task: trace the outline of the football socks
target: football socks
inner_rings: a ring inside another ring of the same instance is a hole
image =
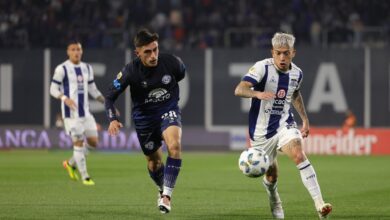
[[[177,178],[180,171],[182,160],[180,159],[176,159],[169,157],[167,157],[165,170],[164,171],[164,186],[163,195],[167,195],[170,197],[171,197],[173,188],[174,188],[176,181]]]
[[[164,164],[162,164],[161,167],[154,171],[152,171],[148,169],[149,173],[150,176],[158,187],[159,189],[159,191],[161,191],[163,190],[164,176]]]
[[[301,163],[297,165],[297,167],[300,171],[301,178],[304,185],[306,187],[314,201],[316,206],[317,207],[323,203],[322,195],[321,194],[320,187],[317,180],[316,174],[314,169],[310,163],[309,160],[306,160]]]
[[[78,169],[81,175],[83,180],[87,178],[89,178],[89,173],[88,175],[86,161],[83,148],[82,147],[78,147],[74,146],[73,157],[76,162],[77,166]]]

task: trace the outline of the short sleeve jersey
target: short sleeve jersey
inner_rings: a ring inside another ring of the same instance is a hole
[[[133,106],[132,109],[132,117],[136,127],[141,129],[154,123],[161,118],[161,115],[172,109],[178,109],[179,93],[179,87],[178,82],[183,79],[186,73],[186,68],[181,59],[173,55],[160,53],[157,67],[145,67],[138,57],[124,67],[113,82],[106,97],[106,108],[109,120],[116,120],[115,109],[112,104],[122,92],[129,86],[130,86],[131,97]]]
[[[94,75],[92,67],[88,63],[81,62],[77,65],[72,63],[72,62],[68,60],[63,63],[57,66],[55,70],[52,82],[60,85],[60,89],[63,94],[68,97],[75,101],[77,107],[77,111],[72,111],[62,102],[61,108],[63,118],[81,118],[90,115],[89,107],[88,94],[88,85],[94,82]]]
[[[291,108],[292,95],[296,91],[300,89],[303,75],[301,69],[292,63],[290,69],[286,72],[281,72],[276,68],[272,58],[268,58],[258,62],[248,70],[250,71],[241,80],[251,82],[255,91],[266,91],[274,93],[276,97],[271,100],[261,100],[256,98],[252,98],[251,106],[249,114],[249,130],[250,138],[253,140],[264,137],[268,139],[275,135],[282,127],[291,126],[296,126]]]

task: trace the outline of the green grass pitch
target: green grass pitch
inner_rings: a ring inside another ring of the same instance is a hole
[[[172,212],[167,215],[160,214],[156,206],[157,190],[148,175],[144,155],[137,153],[112,153],[94,152],[88,158],[88,169],[97,185],[92,187],[83,186],[80,182],[72,182],[61,165],[61,161],[71,155],[71,151],[17,151],[0,151],[0,219],[138,219],[200,219],[271,219],[266,193],[261,184],[261,178],[253,179],[243,176],[238,169],[237,161],[240,152],[220,153],[201,153],[183,152],[183,165],[172,200]],[[325,200],[333,204],[334,208],[330,219],[390,219],[390,156],[309,156],[317,174]],[[312,200],[301,182],[299,173],[292,162],[286,156],[280,155],[279,160],[280,167],[279,192],[283,201],[286,219],[317,219]]]

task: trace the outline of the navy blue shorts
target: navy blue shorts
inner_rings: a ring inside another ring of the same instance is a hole
[[[158,123],[152,122],[153,125],[144,129],[136,129],[137,134],[142,150],[145,155],[149,155],[153,153],[159,149],[162,145],[162,141],[163,139],[162,134],[165,129],[173,125],[181,127],[181,112],[178,110],[170,110],[162,115]]]

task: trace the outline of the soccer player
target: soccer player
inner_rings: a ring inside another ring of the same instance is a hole
[[[276,33],[272,39],[272,58],[265,59],[255,63],[237,86],[234,95],[247,98],[252,98],[251,106],[249,114],[249,134],[252,147],[264,149],[269,156],[271,165],[263,179],[263,184],[268,194],[272,215],[278,219],[284,219],[284,213],[279,195],[277,189],[278,165],[276,158],[278,150],[283,152],[294,161],[300,173],[302,181],[314,201],[315,207],[319,215],[320,219],[326,218],[332,209],[332,205],[324,202],[322,196],[315,171],[312,165],[305,154],[302,147],[302,139],[309,135],[309,122],[301,94],[300,89],[302,82],[302,71],[292,61],[296,53],[294,46],[295,38],[293,35],[284,33]],[[302,128],[298,130],[291,108],[291,104],[295,108],[303,122]]]
[[[115,113],[114,103],[118,96],[129,86],[133,105],[132,110],[132,116],[139,141],[147,162],[147,166],[150,176],[157,186],[159,191],[159,195],[157,203],[161,213],[169,213],[171,210],[171,202],[172,194],[181,166],[181,136],[182,132],[181,125],[181,113],[178,106],[179,96],[179,87],[178,82],[184,78],[186,73],[186,68],[180,58],[169,54],[159,53],[158,35],[142,28],[136,35],[134,39],[136,58],[122,68],[114,80],[106,97],[106,110],[110,123],[108,130],[109,134],[113,135],[117,135],[122,125]],[[165,167],[162,159],[162,139],[165,143],[168,151],[168,156],[166,160]]]
[[[55,98],[61,100],[62,117],[64,121],[64,126],[67,133],[71,138],[73,142],[73,156],[68,160],[63,161],[63,165],[72,180],[78,180],[77,168],[81,176],[83,184],[89,186],[95,185],[94,181],[92,180],[87,171],[86,157],[89,147],[96,148],[98,141],[97,125],[94,118],[89,109],[88,94],[100,102],[104,104],[104,98],[96,86],[94,79],[94,75],[92,67],[88,64],[81,61],[83,51],[81,43],[76,40],[71,40],[67,46],[67,51],[68,59],[56,67],[50,88],[50,94]],[[86,143],[84,140],[86,137]]]

